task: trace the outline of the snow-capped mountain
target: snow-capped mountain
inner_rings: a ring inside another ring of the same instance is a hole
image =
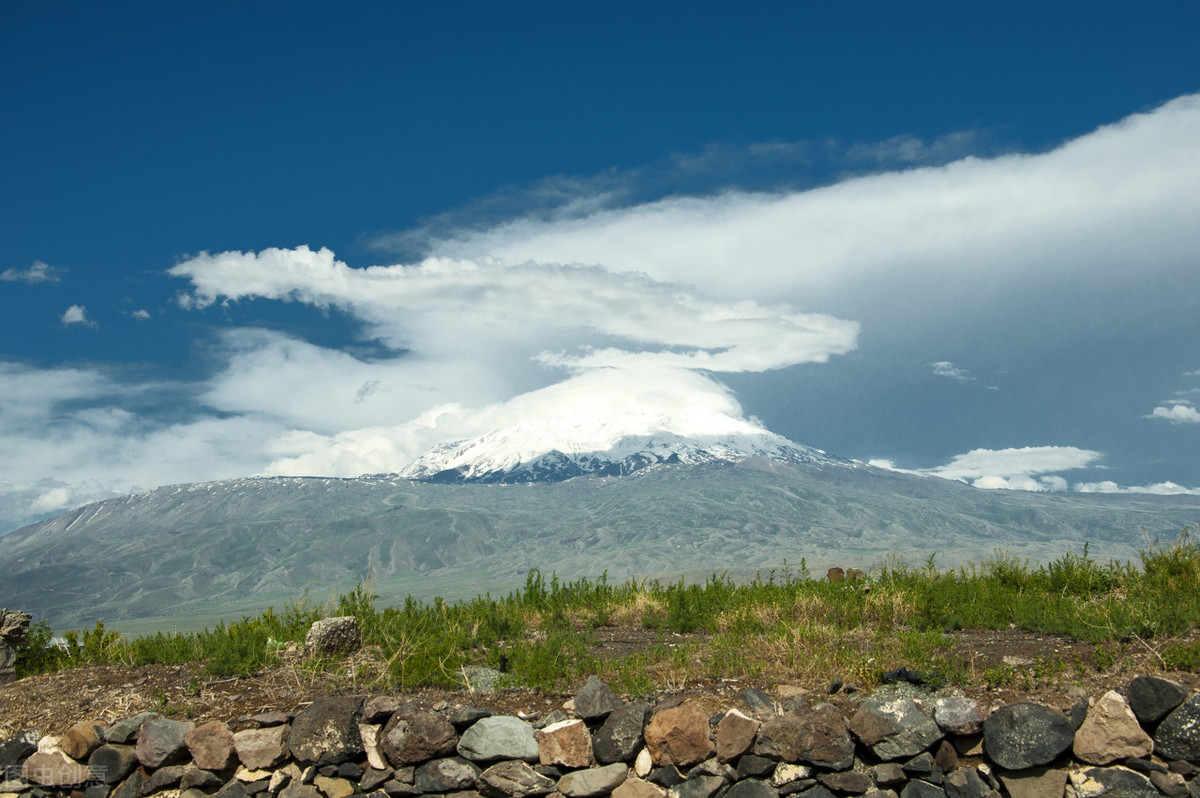
[[[817,449],[798,444],[751,423],[727,416],[718,416],[705,432],[678,432],[663,418],[657,424],[641,422],[645,431],[630,432],[631,425],[608,421],[597,423],[582,418],[568,421],[554,419],[491,432],[468,440],[440,445],[429,451],[399,473],[400,477],[435,482],[527,483],[560,481],[581,475],[622,476],[658,464],[699,464],[723,461],[736,462],[755,456],[795,464],[849,464]]]

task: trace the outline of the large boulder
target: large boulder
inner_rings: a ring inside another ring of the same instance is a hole
[[[10,683],[15,680],[16,648],[27,636],[32,617],[27,613],[14,610],[0,609],[0,684]]]
[[[1030,702],[1022,702],[1002,707],[991,714],[984,722],[984,747],[987,754],[995,763],[1006,769],[1017,770],[1050,763],[1071,746],[1074,740],[1075,728],[1070,719],[1061,712]]]
[[[317,766],[334,765],[363,756],[364,750],[358,729],[363,703],[362,697],[323,696],[318,698],[308,707],[297,715],[292,724],[288,744],[293,757],[300,762]]]

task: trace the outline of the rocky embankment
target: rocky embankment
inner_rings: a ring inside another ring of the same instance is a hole
[[[1200,797],[1200,698],[1171,680],[1144,675],[1127,686],[1062,709],[1021,702],[987,711],[971,698],[928,695],[909,685],[892,686],[867,697],[850,716],[831,704],[746,689],[727,710],[714,712],[697,701],[625,702],[594,677],[563,707],[535,720],[493,714],[488,710],[444,701],[424,710],[384,697],[323,696],[296,714],[270,713],[199,724],[145,712],[113,724],[82,721],[55,738],[24,733],[0,742],[1,798],[137,798],[160,795],[175,798],[345,798],[359,794],[398,798],[421,796],[516,798],[543,796],[577,798],[776,798],[797,795],[825,798],[835,795],[974,798],[1008,795],[1018,798],[1089,798],[1094,795]]]
[[[1200,798],[1200,697],[1173,680],[1142,675],[1124,686],[1059,708],[1024,701],[986,708],[966,696],[933,695],[907,683],[882,688],[847,710],[812,700],[807,692],[746,690],[716,706],[710,698],[673,696],[654,701],[624,701],[595,677],[561,707],[537,716],[499,714],[485,707],[441,700],[429,705],[385,696],[320,696],[293,714],[272,712],[198,723],[145,711],[117,722],[82,721],[55,737],[29,731],[0,741],[0,798],[209,798],[349,798],[356,795],[395,798],[424,796],[511,798],[755,798],[861,796],[872,798],[1089,798],[1099,795]],[[359,642],[353,618],[320,620],[309,633],[308,647],[325,652],[352,650]]]

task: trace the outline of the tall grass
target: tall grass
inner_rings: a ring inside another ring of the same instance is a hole
[[[1200,547],[1186,529],[1173,544],[1148,543],[1139,564],[1095,561],[1087,548],[1038,567],[999,551],[980,563],[953,569],[938,569],[933,558],[917,568],[895,561],[871,570],[866,579],[835,582],[811,579],[804,565],[740,583],[715,572],[702,583],[635,581],[611,584],[606,576],[567,582],[531,569],[523,589],[495,598],[487,594],[461,603],[406,601],[400,606],[380,608],[369,581],[319,607],[305,596],[285,607],[198,632],[125,638],[99,624],[92,630],[66,632],[57,644],[44,623],[38,623],[18,652],[18,677],[91,664],[201,663],[211,676],[250,674],[278,664],[287,651],[302,645],[308,627],[321,616],[350,615],[358,620],[364,643],[376,656],[364,666],[377,683],[397,689],[461,685],[465,667],[486,666],[503,671],[502,684],[554,689],[576,683],[586,673],[600,673],[632,695],[704,678],[822,679],[834,674],[868,684],[895,667],[922,668],[933,680],[960,681],[971,678],[967,665],[950,657],[951,633],[957,630],[1016,628],[1093,642],[1181,638],[1200,626]],[[616,625],[639,630],[646,643],[627,656],[599,659],[594,653],[601,629]],[[1164,660],[1176,667],[1200,669],[1200,647],[1178,642],[1164,651]]]

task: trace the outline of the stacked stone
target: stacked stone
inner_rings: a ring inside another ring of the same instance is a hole
[[[831,703],[808,704],[801,695],[780,707],[760,689],[742,692],[740,706],[712,716],[695,702],[672,698],[659,703],[625,702],[593,676],[570,703],[533,724],[524,719],[467,706],[420,710],[387,698],[323,697],[296,715],[260,713],[240,732],[217,720],[199,724],[146,713],[109,725],[94,720],[78,723],[58,738],[27,733],[0,742],[0,798],[142,798],[149,795],[170,798],[319,798],[443,796],[447,798],[756,798],[862,796],[869,798],[1092,798],[1100,795],[1200,798],[1200,698],[1167,679],[1140,676],[1123,690],[1061,710],[1024,702],[1001,707],[987,715],[969,698],[924,695],[909,685],[883,689],[868,697],[849,718]]]

